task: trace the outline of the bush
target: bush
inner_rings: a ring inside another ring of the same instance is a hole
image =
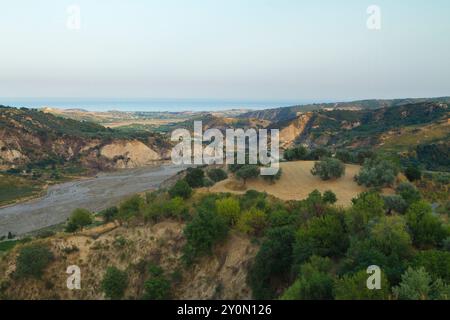
[[[144,284],[144,290],[145,290],[143,298],[146,300],[166,300],[170,298],[171,283],[164,275],[163,270],[159,266],[155,265],[150,265],[149,268],[150,278]]]
[[[386,160],[375,160],[369,159],[364,162],[364,164],[359,173],[355,178],[358,184],[376,188],[380,187],[391,186],[394,182],[398,174],[398,170],[395,165],[391,162]]]
[[[189,168],[188,170],[187,168],[187,173],[185,179],[188,185],[192,188],[198,188],[203,187],[203,185],[204,173],[202,169],[198,168]]]
[[[418,166],[408,166],[405,171],[405,175],[409,181],[413,182],[421,179],[422,177],[422,172]]]
[[[292,286],[287,289],[280,299],[285,300],[333,300],[333,286],[334,280],[333,276],[329,274],[332,264],[330,259],[314,256],[312,256],[309,262],[300,267],[299,277]]]
[[[119,212],[118,208],[114,206],[106,209],[99,212],[99,215],[102,216],[105,222],[109,222],[114,221],[117,217]]]
[[[406,214],[406,219],[414,244],[420,247],[433,246],[440,245],[447,235],[447,233],[439,217],[433,215],[431,206],[426,201],[420,201],[411,205]]]
[[[384,196],[383,199],[384,203],[384,207],[389,215],[394,211],[400,214],[404,214],[408,206],[406,202],[401,196],[397,195],[390,195],[388,196]]]
[[[268,224],[268,220],[267,216],[265,212],[256,208],[252,208],[249,210],[244,212],[240,217],[237,223],[237,229],[242,232],[251,235],[257,236],[261,235],[264,230]]]
[[[344,150],[338,150],[336,153],[335,157],[344,163],[352,163],[353,159],[353,157],[351,153],[347,150],[343,149]]]
[[[169,193],[172,198],[179,197],[186,199],[190,198],[192,194],[192,189],[187,182],[183,179],[184,180],[179,180],[169,191]]]
[[[141,210],[144,204],[144,200],[138,195],[134,195],[134,196],[123,202],[119,207],[118,217],[122,220],[126,221],[139,216],[141,215]]]
[[[218,168],[216,169],[212,169],[207,172],[208,177],[212,180],[212,181],[217,182],[224,180],[228,178],[228,174],[222,169]]]
[[[344,253],[348,246],[348,235],[346,234],[342,223],[338,217],[334,215],[329,215],[321,217],[314,217],[298,230],[296,237],[296,242],[294,248],[294,255],[296,264],[301,264],[308,260],[313,255],[325,257],[327,256],[331,257],[338,256]]]
[[[335,300],[388,300],[390,292],[390,288],[389,283],[386,276],[382,273],[381,276],[381,289],[371,290],[367,288],[367,280],[369,276],[366,271],[367,270],[363,270],[353,275],[346,275],[336,281],[335,286]]]
[[[360,194],[357,198],[353,199],[353,205],[347,213],[345,217],[346,226],[350,233],[354,235],[361,235],[363,236],[368,232],[369,222],[375,222],[384,215],[384,202],[378,193],[370,192],[365,192]]]
[[[420,192],[418,190],[413,184],[406,182],[402,182],[396,189],[396,193],[402,197],[406,202],[408,206],[415,202],[419,201],[421,198]]]
[[[227,237],[228,227],[227,221],[223,217],[216,214],[215,212],[207,210],[199,210],[191,222],[186,225],[184,232],[187,242],[184,248],[184,254],[183,258],[186,263],[189,264],[193,262],[195,258],[204,254],[210,254],[214,245]]]
[[[258,177],[260,173],[260,169],[255,165],[245,165],[240,168],[240,169],[236,171],[236,176],[237,178],[242,180],[244,184],[245,186],[247,181],[247,180],[252,178],[256,178]]]
[[[284,153],[284,158],[288,161],[302,160],[306,160],[308,157],[308,150],[303,146],[299,146],[297,147],[291,148],[286,150]]]
[[[47,248],[49,247],[39,244],[32,244],[24,247],[20,250],[17,258],[16,265],[16,270],[15,274],[20,278],[25,277],[31,277],[40,278],[42,275],[44,270],[53,259],[53,253]]]
[[[114,300],[120,300],[124,295],[124,293],[128,285],[128,277],[126,272],[118,269],[114,267],[109,267],[106,272],[101,283],[102,290],[105,294],[106,298]]]
[[[227,222],[231,225],[235,225],[237,222],[241,214],[241,211],[239,201],[234,198],[229,197],[229,198],[220,199],[216,201],[216,210],[219,215],[225,218]]]
[[[440,278],[447,283],[450,283],[450,252],[441,251],[437,250],[429,250],[420,252],[415,256],[412,263],[415,268],[423,267],[435,280]]]
[[[83,228],[93,223],[93,218],[92,214],[88,210],[82,209],[75,209],[72,213],[67,224],[66,229],[67,232],[74,232]]]
[[[266,239],[262,244],[247,275],[249,284],[252,289],[254,299],[271,299],[275,297],[275,289],[273,279],[284,278],[288,275],[292,262],[292,246],[295,239],[295,233],[293,228],[286,226],[285,227],[275,228],[268,231]]]
[[[337,198],[335,193],[330,190],[327,191],[326,190],[322,197],[324,202],[329,204],[333,204],[337,202]]]
[[[325,158],[321,161],[315,163],[314,168],[310,172],[315,176],[319,176],[322,180],[326,180],[337,179],[341,177],[345,174],[345,166],[340,160],[331,158]]]

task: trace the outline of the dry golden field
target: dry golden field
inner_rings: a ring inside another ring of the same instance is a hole
[[[360,166],[356,165],[346,165],[346,175],[339,179],[330,181],[323,181],[318,177],[313,176],[310,172],[314,165],[314,161],[297,161],[295,162],[285,162],[280,164],[283,171],[281,179],[274,184],[270,184],[262,179],[251,180],[247,182],[246,188],[242,188],[242,183],[236,181],[233,177],[218,183],[209,189],[210,192],[226,192],[238,194],[242,194],[247,190],[253,189],[261,192],[265,192],[283,200],[301,200],[306,198],[312,191],[316,189],[322,192],[329,190],[333,191],[337,196],[338,200],[337,204],[347,206],[351,204],[351,199],[367,189],[354,182],[353,178],[360,171]]]

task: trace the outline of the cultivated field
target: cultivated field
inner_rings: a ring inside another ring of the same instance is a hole
[[[227,192],[241,194],[250,189],[265,192],[283,200],[301,200],[306,198],[310,193],[316,189],[322,192],[329,190],[333,191],[337,196],[338,200],[337,204],[346,206],[351,204],[351,200],[366,189],[354,182],[353,178],[360,171],[360,166],[356,165],[346,165],[346,172],[345,176],[337,180],[327,181],[323,181],[318,177],[313,176],[310,172],[314,165],[314,161],[299,161],[295,162],[286,162],[280,164],[283,171],[282,178],[273,185],[261,179],[257,179],[248,181],[245,189],[242,188],[241,182],[237,182],[232,178],[220,182],[208,190],[211,192]]]

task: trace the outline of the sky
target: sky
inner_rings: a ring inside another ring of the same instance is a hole
[[[175,99],[212,99],[306,101],[338,101],[374,98],[429,97],[450,95],[450,0],[344,0],[303,1],[299,0],[77,0],[0,0],[0,97],[156,98]],[[381,9],[380,30],[367,28],[367,7],[375,4]],[[67,12],[70,5],[77,5],[80,10],[80,30],[67,28],[67,20],[75,17]]]

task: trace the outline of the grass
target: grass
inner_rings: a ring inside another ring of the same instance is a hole
[[[9,175],[0,175],[0,205],[5,205],[13,202],[20,199],[30,197],[39,194],[42,190],[42,182],[36,181],[31,181],[27,179],[20,177]]]

